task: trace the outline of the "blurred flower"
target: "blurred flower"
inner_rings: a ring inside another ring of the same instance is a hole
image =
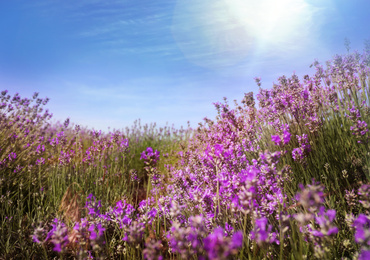
[[[365,209],[370,209],[370,186],[369,184],[365,184],[361,186],[358,191],[358,195],[360,196],[360,200],[359,201]]]
[[[234,234],[232,238],[225,236],[225,231],[221,228],[216,228],[213,232],[203,239],[204,248],[206,253],[207,258],[211,260],[215,260],[230,259],[230,256],[237,254],[238,250],[242,247],[243,241],[243,235],[241,231]]]
[[[360,214],[354,222],[353,225],[354,226],[356,230],[355,235],[355,241],[361,245],[361,246],[370,247],[370,220],[369,216],[362,214]]]
[[[47,240],[51,239],[50,240],[54,245],[53,251],[62,252],[67,244],[69,243],[68,234],[68,230],[66,226],[66,225],[56,218],[56,219],[53,220],[54,224],[52,224],[52,228],[48,233],[46,239]]]
[[[268,244],[273,243],[279,243],[279,239],[276,239],[277,235],[275,232],[272,232],[272,225],[268,224],[268,220],[265,216],[261,218],[255,220],[255,225],[253,229],[250,234],[251,234],[251,239],[256,241],[257,244],[261,246],[266,243]]]
[[[150,240],[150,241],[145,243],[145,247],[143,251],[143,253],[144,259],[153,260],[162,260],[163,258],[162,254],[161,256],[161,251],[163,247],[161,241]]]
[[[131,245],[135,246],[139,244],[143,241],[143,236],[145,227],[144,227],[143,223],[137,222],[138,221],[133,221],[127,228],[125,234],[125,235],[122,240],[127,242],[130,246]]]
[[[323,205],[324,199],[324,188],[322,185],[316,184],[315,183],[312,185],[308,185],[305,189],[302,184],[301,187],[301,192],[296,195],[297,199],[305,209],[306,209],[310,212],[316,212]]]

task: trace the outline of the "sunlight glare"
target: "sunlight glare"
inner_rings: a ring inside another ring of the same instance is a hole
[[[278,50],[281,46],[290,45],[293,51],[298,48],[296,43],[303,44],[309,38],[313,24],[313,9],[303,0],[206,0],[202,1],[196,0],[178,0],[173,17],[172,33],[177,45],[189,61],[202,67],[213,68],[228,67],[243,61],[253,52],[264,50]]]

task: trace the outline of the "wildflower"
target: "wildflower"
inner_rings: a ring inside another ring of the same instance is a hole
[[[34,232],[32,236],[31,235],[33,242],[38,243],[40,244],[44,242],[44,237],[45,239],[46,232],[44,228],[40,226],[38,226],[34,231]]]
[[[54,245],[54,246],[53,250],[57,252],[61,252],[63,251],[65,246],[69,243],[68,234],[68,230],[66,226],[66,225],[56,218],[56,219],[53,220],[54,224],[52,224],[52,228],[48,233],[46,239],[47,240],[51,239],[50,240]]]
[[[348,174],[347,170],[343,170],[342,172],[343,178],[347,179],[348,178]]]
[[[85,206],[87,208],[88,212],[88,214],[94,217],[95,216],[99,216],[100,214],[100,208],[102,207],[100,199],[99,201],[96,201],[96,197],[91,194],[89,194],[86,201]]]
[[[37,165],[41,165],[45,163],[45,159],[43,157],[39,157],[41,158],[37,159],[35,164]]]
[[[353,188],[351,191],[347,190],[345,190],[345,198],[348,205],[348,206],[353,207],[355,207],[356,206],[358,201],[357,196],[357,195],[354,190]]]
[[[141,155],[140,159],[146,161],[152,161],[155,165],[159,158],[160,152],[156,150],[153,153],[153,149],[150,147],[149,146],[146,150],[141,153]]]
[[[315,218],[317,224],[318,224],[320,228],[321,229],[312,231],[312,235],[319,237],[330,236],[334,235],[338,233],[338,228],[332,225],[332,223],[334,220],[336,215],[336,211],[332,209],[328,210],[325,213],[325,209],[322,205],[319,212]]]
[[[143,253],[144,259],[153,260],[162,260],[163,258],[163,256],[161,256],[161,251],[163,247],[161,241],[150,240],[150,241],[145,243],[145,248],[143,251]]]
[[[93,250],[97,250],[101,248],[101,246],[105,244],[105,240],[104,233],[105,229],[100,222],[97,224],[90,224],[88,231],[90,232],[90,236],[89,238],[91,243],[93,247]]]
[[[128,227],[126,233],[122,240],[127,242],[130,246],[131,245],[135,246],[141,243],[143,239],[144,230],[145,228],[143,224],[144,223],[142,223],[135,221],[129,226]]]
[[[284,130],[283,135],[283,139],[284,145],[288,144],[290,142],[291,136],[290,132],[286,130]]]
[[[261,78],[259,77],[255,77],[254,79],[256,83],[260,88],[261,85]]]
[[[363,214],[360,214],[354,222],[353,225],[354,226],[356,230],[355,235],[355,241],[361,245],[365,247],[370,247],[370,218],[367,216]]]
[[[364,137],[366,133],[370,132],[369,131],[367,123],[365,121],[357,120],[358,121],[354,122],[356,124],[352,126],[351,125],[350,130],[351,130],[353,135],[355,135],[358,140],[358,143],[362,143],[363,141],[362,139],[366,140],[366,138]]]
[[[279,243],[279,242],[276,238],[276,233],[272,231],[272,225],[268,225],[268,219],[265,217],[261,217],[263,218],[256,219],[254,228],[251,232],[251,239],[256,241],[257,244],[261,246],[266,243],[269,244],[274,242]]]
[[[301,185],[302,192],[301,190],[301,192],[297,194],[297,198],[301,205],[310,212],[315,212],[319,209],[320,209],[323,204],[324,200],[324,188],[322,185],[314,184],[312,185],[307,185],[307,188],[305,188]]]
[[[242,103],[248,105],[246,106],[250,106],[254,105],[254,103],[253,92],[248,92],[250,93],[246,93],[245,92],[244,97],[242,101]]]
[[[362,250],[358,258],[358,260],[366,260],[370,259],[370,250]]]
[[[280,136],[278,135],[271,135],[271,138],[274,143],[275,141],[275,145],[280,146],[281,142]]]
[[[292,156],[294,160],[299,162],[305,164],[305,159],[310,151],[311,151],[311,147],[308,141],[308,138],[306,134],[304,134],[301,136],[297,135],[297,138],[300,145],[300,147],[296,148],[294,148],[292,152]]]
[[[63,124],[64,128],[68,128],[70,121],[70,120],[68,117],[64,122]]]
[[[226,237],[223,228],[216,228],[213,233],[212,233],[203,239],[204,248],[207,255],[208,259],[229,259],[230,255],[235,255],[238,251],[238,249],[242,247],[243,241],[243,235],[241,230],[234,234],[232,238]]]
[[[169,233],[167,236],[168,242],[169,240],[169,245],[172,251],[180,254],[183,259],[188,258],[195,255],[201,255],[204,251],[202,243],[203,238],[205,238],[207,234],[207,230],[204,217],[200,215],[189,217],[189,226],[186,228],[181,227],[179,221],[174,221],[172,225]]]
[[[370,186],[369,184],[365,184],[361,186],[358,191],[358,195],[360,196],[360,200],[359,201],[365,209],[370,209]]]
[[[13,152],[12,152],[8,155],[9,161],[15,160],[17,158],[17,154]]]

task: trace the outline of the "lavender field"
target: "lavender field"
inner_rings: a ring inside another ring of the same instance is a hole
[[[52,123],[50,112],[43,108],[49,100],[39,98],[37,93],[27,99],[18,94],[11,97],[6,90],[1,92],[0,111],[0,259],[370,259],[370,50],[360,53],[350,53],[336,57],[323,64],[314,62],[315,73],[301,78],[295,75],[279,77],[273,86],[262,86],[260,78],[256,78],[260,93],[247,93],[239,103],[229,104],[228,99],[214,105],[219,115],[214,119],[204,119],[197,129],[141,125],[139,120],[130,128],[104,133],[70,124],[68,120],[61,124]]]

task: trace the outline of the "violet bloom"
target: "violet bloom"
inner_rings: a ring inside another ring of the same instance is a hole
[[[235,233],[232,238],[225,236],[225,231],[221,228],[216,228],[213,233],[209,234],[206,238],[203,239],[204,249],[206,251],[208,259],[229,259],[230,256],[237,254],[239,249],[243,244],[243,235],[241,231]]]
[[[283,132],[283,137],[284,145],[286,145],[290,142],[291,136],[290,132],[286,130]]]
[[[357,120],[359,121],[355,122],[355,125],[350,127],[350,131],[351,130],[353,135],[355,135],[357,139],[365,139],[367,138],[363,136],[370,130],[368,130],[368,126],[366,122],[365,121]],[[358,140],[358,143],[362,143],[362,140]]]
[[[51,237],[51,241],[54,245],[53,251],[59,252],[63,251],[64,247],[69,243],[68,234],[68,230],[65,224],[60,221],[57,218],[53,220],[54,224],[52,224],[52,228],[47,235],[46,239],[44,240],[49,240]]]
[[[131,218],[134,211],[134,207],[130,204],[126,203],[126,201],[121,202],[121,200],[117,202],[115,207],[109,209],[109,210],[106,214],[106,219],[114,222],[119,223],[119,227],[122,229],[127,227],[127,226],[131,224],[132,220]]]
[[[106,228],[102,227],[101,223],[96,224],[98,225],[92,224],[91,224],[88,230],[89,232],[90,230],[90,240],[97,240],[101,237],[103,236],[105,229]]]
[[[127,231],[125,235],[122,240],[127,242],[130,245],[135,246],[141,243],[143,239],[143,236],[145,227],[143,223],[140,223],[136,221],[134,221],[129,227],[128,225]]]
[[[370,186],[369,184],[365,184],[361,186],[358,191],[358,195],[360,196],[360,200],[359,201],[365,209],[370,209]]]
[[[312,231],[312,235],[319,237],[330,236],[334,235],[338,233],[338,228],[332,225],[332,224],[335,219],[336,215],[336,211],[332,209],[328,210],[325,213],[325,209],[322,205],[318,214],[315,218],[316,222],[320,227],[320,228],[321,229]]]
[[[93,250],[99,249],[99,248],[105,244],[105,240],[104,233],[105,229],[100,223],[96,224],[90,224],[88,230],[90,234],[89,238],[92,246],[93,246]]]
[[[358,260],[366,260],[370,259],[370,250],[362,250],[358,258]]]
[[[154,150],[150,147],[149,146],[146,150],[141,153],[141,155],[140,159],[146,161],[149,165],[151,161],[154,164],[156,164],[159,159],[160,153],[158,150],[152,151]]]
[[[369,216],[363,215],[365,214],[360,214],[356,220],[354,222],[353,226],[354,226],[356,230],[355,235],[355,241],[361,245],[367,247],[369,247],[370,245],[370,220]]]
[[[144,259],[151,260],[162,260],[163,258],[162,254],[161,256],[161,251],[163,247],[161,241],[158,241],[152,240],[150,241],[145,243],[145,248],[143,251],[143,253]]]
[[[87,200],[85,206],[87,208],[88,212],[88,214],[94,217],[95,216],[99,216],[100,214],[100,208],[102,207],[100,199],[99,201],[96,201],[96,197],[91,194],[89,194],[87,198]]]
[[[170,230],[167,236],[169,242],[169,246],[173,252],[180,254],[181,258],[185,259],[190,258],[195,255],[199,256],[204,252],[203,248],[202,239],[206,236],[208,232],[205,221],[204,217],[200,215],[195,216],[191,216],[189,219],[189,227],[181,227],[180,223],[176,221],[173,222]]]
[[[37,165],[41,165],[45,163],[45,159],[42,157],[38,159],[37,159],[35,164]]]
[[[13,152],[12,152],[8,155],[9,161],[15,160],[17,158],[17,154]]]
[[[274,145],[280,146],[281,144],[281,140],[279,135],[271,135],[271,137],[272,141],[276,144]]]
[[[272,227],[273,226],[268,224],[268,219],[265,217],[261,217],[263,218],[256,219],[254,228],[251,232],[251,239],[256,241],[257,244],[261,246],[266,243],[279,243],[279,241],[276,237],[276,233],[272,231]]]
[[[305,209],[312,213],[317,211],[320,209],[324,202],[324,188],[322,185],[316,184],[311,185],[307,185],[305,189],[303,185],[299,185],[302,191],[298,193],[296,197],[297,199]]]
[[[293,149],[292,154],[292,158],[296,161],[301,162],[299,163],[305,164],[305,158],[309,155],[307,154],[311,151],[311,147],[308,140],[308,136],[305,134],[304,134],[301,136],[297,135],[297,138],[300,145],[300,147]]]
[[[34,231],[33,236],[32,234],[32,238],[33,242],[41,244],[44,242],[44,238],[46,233],[43,227],[38,226]]]

